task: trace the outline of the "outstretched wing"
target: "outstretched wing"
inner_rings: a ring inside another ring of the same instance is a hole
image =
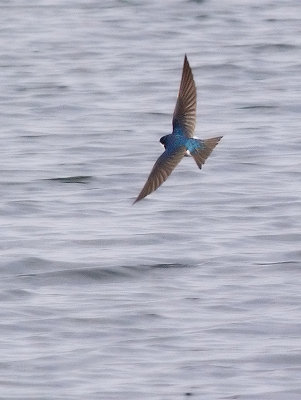
[[[154,165],[152,170],[143,188],[133,204],[139,201],[154,191],[165,181],[174,169],[181,160],[185,154],[186,150],[184,146],[181,147],[173,151],[167,150],[160,156]]]
[[[178,97],[173,116],[173,132],[182,131],[184,135],[188,137],[192,137],[194,132],[196,121],[196,107],[197,99],[196,88],[191,69],[188,62],[187,56],[185,55],[181,81],[180,86]]]

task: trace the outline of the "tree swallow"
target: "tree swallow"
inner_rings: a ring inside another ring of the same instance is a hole
[[[177,101],[172,119],[173,129],[172,133],[160,138],[161,143],[165,149],[164,153],[160,156],[154,165],[152,170],[143,188],[133,204],[139,201],[157,189],[168,177],[177,165],[185,155],[191,155],[200,169],[219,141],[221,140],[222,136],[202,140],[193,137],[196,121],[196,88],[191,69],[186,54],[184,60],[182,75]]]

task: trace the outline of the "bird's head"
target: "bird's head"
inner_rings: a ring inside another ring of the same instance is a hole
[[[166,148],[167,135],[160,138],[160,143]]]

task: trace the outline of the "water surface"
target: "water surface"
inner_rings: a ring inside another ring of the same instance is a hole
[[[48,399],[186,399],[299,400],[301,395],[300,284],[301,250],[301,165],[300,114],[301,4],[295,0],[285,2],[232,0],[227,2],[175,0],[146,2],[113,0],[109,2],[53,0],[33,2],[14,0],[0,5],[1,31],[0,65],[1,77],[0,112],[1,120],[0,175],[1,199],[0,215],[1,381],[0,399]],[[158,138],[171,132],[171,119],[179,85],[184,53],[188,55],[198,89],[197,137],[225,136],[200,172],[191,158],[185,158],[162,187],[146,199],[132,206],[154,162],[162,151]]]

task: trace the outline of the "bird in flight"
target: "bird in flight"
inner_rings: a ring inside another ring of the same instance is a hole
[[[186,54],[184,60],[181,82],[172,122],[173,128],[172,133],[160,138],[160,142],[164,146],[165,150],[155,163],[151,172],[143,188],[133,204],[139,201],[157,189],[168,177],[177,165],[185,155],[191,155],[200,169],[219,141],[221,140],[222,136],[202,140],[193,137],[196,121],[196,107],[197,99],[196,88],[191,69]]]

